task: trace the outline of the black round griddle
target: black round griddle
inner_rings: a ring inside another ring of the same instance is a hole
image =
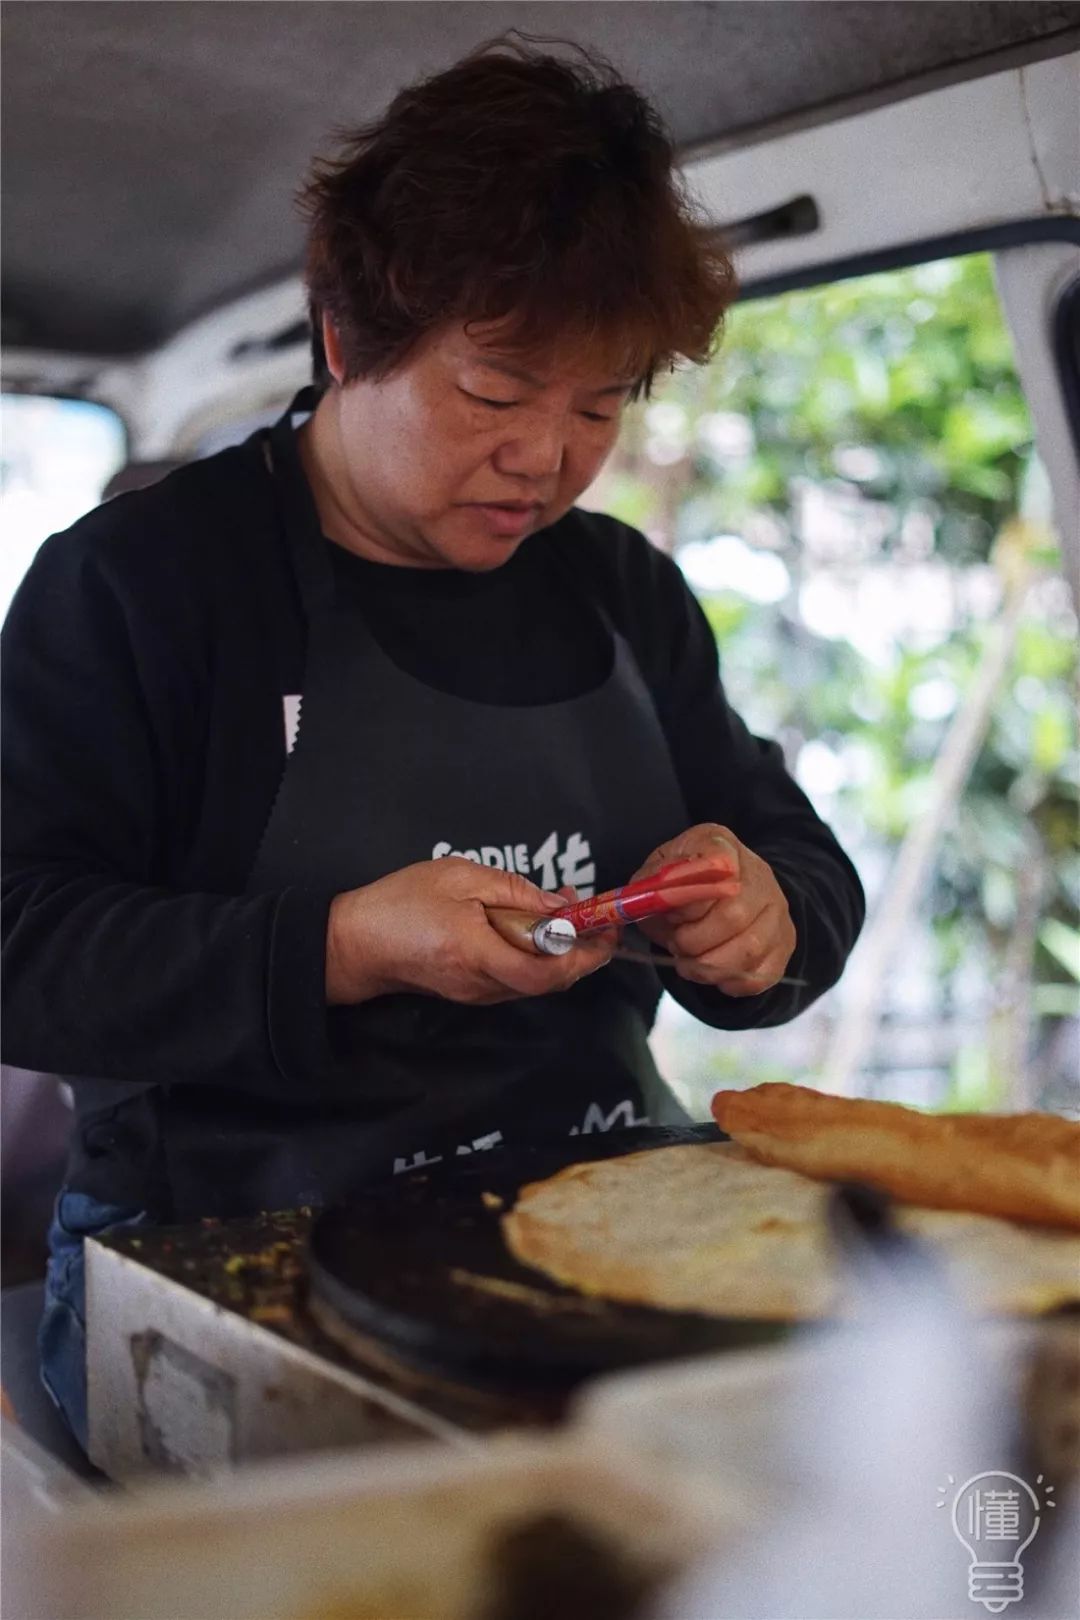
[[[525,1184],[551,1175],[570,1164],[674,1145],[726,1140],[715,1126],[678,1128],[640,1127],[495,1151],[398,1176],[364,1191],[346,1207],[327,1210],[316,1220],[310,1242],[310,1283],[321,1325],[341,1324],[346,1339],[362,1341],[427,1374],[499,1390],[567,1389],[599,1373],[672,1358],[775,1341],[790,1331],[788,1324],[657,1310],[589,1297],[516,1262],[503,1241],[499,1222]]]

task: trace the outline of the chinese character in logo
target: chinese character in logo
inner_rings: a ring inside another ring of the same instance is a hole
[[[573,832],[567,837],[565,849],[561,852],[558,833],[554,830],[531,856],[531,864],[534,881],[542,888],[555,890],[561,885],[570,885],[576,889],[580,899],[593,896],[596,872],[589,841],[580,832]]]
[[[1016,1490],[976,1490],[967,1496],[967,1527],[969,1536],[988,1541],[1020,1541],[1020,1496]]]
[[[957,1537],[969,1552],[968,1594],[971,1601],[980,1603],[995,1615],[1023,1597],[1023,1569],[1020,1556],[1035,1537],[1040,1524],[1042,1508],[1035,1490],[1018,1476],[1002,1471],[989,1471],[969,1478],[957,1491],[952,1504],[952,1526]],[[1055,1507],[1052,1485],[1044,1485],[1044,1507]],[[948,1489],[954,1482],[951,1475],[936,1506],[945,1507]],[[1035,1483],[1043,1486],[1043,1477],[1040,1473]]]

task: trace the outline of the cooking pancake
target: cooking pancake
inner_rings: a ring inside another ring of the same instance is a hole
[[[544,1181],[528,1184],[502,1225],[506,1241],[517,1260],[587,1294],[664,1309],[783,1320],[815,1318],[843,1309],[827,1219],[830,1187],[794,1172],[762,1165],[734,1142],[663,1148],[607,1161],[575,1164]],[[902,1207],[896,1211],[899,1227],[926,1242],[942,1262],[957,1293],[971,1309],[988,1314],[1039,1313],[1080,1297],[1080,1235],[1017,1225],[990,1217]]]
[[[716,1093],[711,1107],[719,1127],[762,1162],[827,1180],[857,1180],[881,1188],[907,1203],[993,1215],[1053,1226],[1080,1228],[1080,1124],[1049,1113],[1002,1115],[930,1115],[895,1104],[830,1096],[806,1087],[775,1083]]]

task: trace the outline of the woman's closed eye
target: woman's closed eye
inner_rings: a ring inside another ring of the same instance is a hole
[[[506,410],[512,408],[521,402],[517,401],[497,400],[477,395],[465,389],[458,390],[470,401],[498,410]]]
[[[521,403],[520,401],[497,400],[474,394],[467,390],[459,389],[464,397],[475,403],[500,411],[512,409]],[[613,415],[585,410],[580,413],[587,420],[598,423],[605,422],[613,422],[617,418]]]

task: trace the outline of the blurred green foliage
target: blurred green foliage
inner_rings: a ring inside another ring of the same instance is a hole
[[[1033,453],[1031,425],[987,256],[979,255],[880,274],[734,307],[718,357],[708,367],[675,372],[629,419],[617,459],[604,475],[602,505],[672,547],[686,562],[718,536],[739,537],[727,577],[696,588],[718,639],[727,689],[752,726],[781,738],[793,764],[812,741],[817,774],[799,772],[859,864],[888,857],[919,813],[939,746],[987,647],[1017,560],[999,538],[1024,513],[1029,538],[1046,516],[1045,482]],[[1030,592],[1007,674],[965,792],[950,819],[925,907],[935,942],[945,1010],[964,963],[979,962],[991,1011],[999,977],[1016,969],[1016,930],[1030,933],[1024,1013],[1031,1059],[1052,1040],[1054,1023],[1079,1010],[1074,943],[1080,876],[1077,830],[1076,625],[1048,529],[1044,529],[1043,576]],[[966,1105],[999,1097],[1009,1078],[996,1073],[991,1034],[980,1048],[957,1051],[949,1095]],[[779,586],[752,587],[750,566],[765,555],[783,563]],[[907,590],[914,605],[889,617],[889,605]]]

